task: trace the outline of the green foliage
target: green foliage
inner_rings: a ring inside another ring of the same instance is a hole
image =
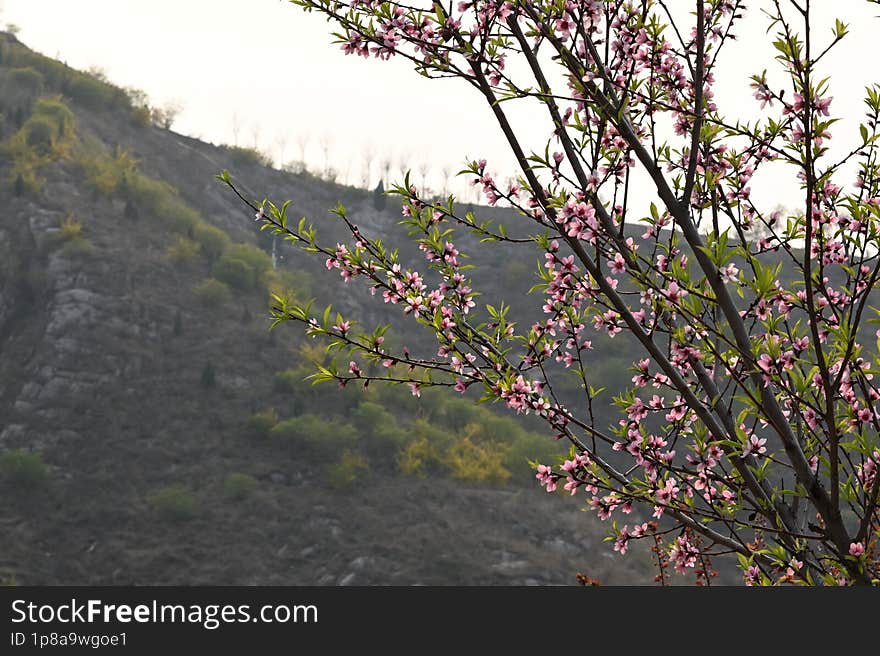
[[[266,272],[270,270],[272,266],[271,257],[259,248],[251,244],[243,243],[238,243],[229,246],[223,255],[245,262],[253,270],[256,282],[260,282]]]
[[[20,489],[31,490],[44,486],[47,482],[49,475],[48,467],[44,462],[40,453],[27,451],[23,449],[15,449],[0,454],[0,478],[3,482],[11,487]]]
[[[257,485],[256,479],[249,475],[241,473],[231,473],[224,479],[223,489],[224,495],[228,498],[234,500],[243,500],[251,496],[255,492]]]
[[[198,255],[200,248],[200,244],[195,241],[186,238],[182,236],[177,236],[174,241],[168,248],[166,254],[169,260],[177,264],[187,264],[192,262]]]
[[[310,365],[304,364],[298,367],[289,369],[276,373],[274,377],[274,387],[275,391],[285,393],[293,393],[300,389],[304,389],[310,384],[305,379],[313,373],[315,369]]]
[[[406,475],[425,477],[429,466],[440,462],[439,453],[433,444],[425,436],[421,436],[400,450],[397,457],[397,463],[400,471]]]
[[[217,261],[214,265],[212,272],[215,278],[227,284],[231,287],[241,290],[253,289],[256,279],[254,269],[246,262],[233,256],[224,254]]]
[[[45,87],[57,91],[63,91],[63,84],[75,74],[81,74],[60,62],[30,50],[18,44],[13,44],[4,49],[8,65],[22,67],[29,67],[39,72],[43,77]]]
[[[311,298],[314,281],[313,276],[306,271],[279,268],[266,271],[263,276],[263,281],[270,295],[274,295],[294,301],[303,302]]]
[[[180,522],[192,520],[198,515],[198,504],[194,496],[182,486],[176,485],[163,488],[150,498],[149,503],[162,519],[174,522]]]
[[[67,216],[60,226],[59,235],[62,240],[67,241],[80,238],[82,237],[83,226],[72,214]]]
[[[388,409],[377,403],[370,401],[362,401],[351,414],[356,427],[361,431],[361,441],[371,456],[378,456],[387,462],[393,461],[394,456],[407,440],[407,432],[398,426],[396,418]]]
[[[335,419],[327,419],[314,414],[304,414],[297,417],[280,422],[271,429],[270,435],[273,439],[287,443],[297,451],[301,451],[308,456],[322,458],[332,458],[347,449],[355,447],[357,440],[356,432],[353,426]]]
[[[49,117],[38,117],[34,116],[24,126],[26,144],[31,148],[35,149],[39,154],[44,155],[48,154],[51,150],[56,138],[57,127]]]
[[[128,177],[128,195],[136,203],[139,208],[156,218],[170,230],[189,235],[201,221],[200,214],[179,197],[177,189],[166,182],[153,179],[141,174],[136,174]]]
[[[83,237],[76,237],[65,242],[60,251],[63,255],[71,259],[86,259],[94,255],[95,251],[94,245],[87,239]]]
[[[234,167],[238,168],[252,166],[271,166],[271,160],[265,155],[258,150],[244,147],[234,146],[223,146],[223,148],[229,156]]]
[[[32,112],[35,117],[42,117],[50,120],[55,128],[55,136],[59,138],[65,136],[74,124],[75,118],[73,113],[60,97],[57,96],[53,97],[43,97],[37,100],[35,104]]]
[[[42,94],[45,84],[44,76],[37,70],[32,67],[22,67],[9,70],[3,77],[0,87],[0,106],[9,109],[29,109],[34,101]]]
[[[256,437],[261,438],[268,437],[271,431],[279,422],[279,417],[277,412],[272,408],[254,413],[250,418],[248,422],[248,426],[250,433]]]
[[[492,443],[482,444],[474,442],[469,436],[464,436],[453,445],[445,455],[444,461],[449,468],[453,478],[461,480],[484,482],[503,484],[507,482],[511,474],[503,465],[499,456],[504,450],[502,444]]]
[[[118,148],[112,157],[103,153],[99,147],[92,145],[79,152],[76,156],[76,161],[85,175],[87,184],[100,195],[109,197],[123,190],[128,184],[128,180],[136,174],[137,163],[125,150]]]
[[[551,436],[522,432],[507,443],[501,458],[501,462],[504,468],[511,472],[514,480],[531,480],[531,475],[534,471],[529,461],[535,461],[543,463],[556,463],[560,457],[566,453],[568,444],[556,441]]]
[[[231,242],[227,234],[222,230],[204,222],[200,222],[193,228],[193,239],[201,245],[201,253],[207,257],[209,261],[214,262],[227,249]]]
[[[369,471],[369,466],[365,458],[361,454],[346,448],[338,462],[328,466],[326,471],[327,481],[332,488],[339,490],[345,490],[350,488]]]
[[[12,163],[11,174],[15,192],[20,195],[38,193],[42,185],[40,174],[42,168],[59,159],[68,155],[70,145],[75,141],[75,133],[72,127],[72,119],[66,114],[64,105],[57,99],[49,99],[38,104],[32,116],[22,121],[20,129],[6,140],[0,147],[0,154],[6,157]]]
[[[193,292],[200,303],[208,307],[218,307],[223,304],[229,299],[230,295],[229,287],[224,283],[213,278],[206,278],[195,285]]]
[[[16,88],[26,91],[35,97],[39,96],[43,91],[45,83],[45,79],[42,73],[32,67],[24,67],[10,70],[7,74],[8,78],[8,82]]]
[[[96,111],[118,110],[128,105],[128,99],[123,91],[105,81],[84,73],[74,73],[70,78],[64,88],[65,94],[84,107]]]

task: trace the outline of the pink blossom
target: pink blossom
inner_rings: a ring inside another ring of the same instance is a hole
[[[765,446],[767,439],[765,438],[759,438],[753,434],[747,441],[743,449],[743,458],[753,453],[759,455],[765,454],[767,450]]]

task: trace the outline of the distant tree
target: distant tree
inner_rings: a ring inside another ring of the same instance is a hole
[[[205,388],[212,388],[216,386],[216,373],[215,368],[212,362],[209,361],[205,363],[200,376],[200,385]]]
[[[183,108],[181,103],[177,101],[171,101],[160,107],[154,107],[151,112],[151,119],[154,125],[167,130],[171,128],[179,115]]]
[[[596,0],[435,3],[424,11],[399,2],[294,1],[332,19],[346,54],[408,59],[423,76],[461,79],[485,101],[518,166],[515,184],[502,184],[486,160],[469,161],[465,173],[489,204],[506,203],[518,211],[521,225],[510,230],[464,213],[452,202],[432,203],[408,180],[392,188],[426,262],[423,269],[409,265],[392,245],[364,233],[342,206],[334,211],[352,236],[347,243],[322,244],[311,225],[288,220],[286,204],[251,204],[262,226],[319,257],[346,282],[359,278],[369,293],[394,306],[437,339],[438,350],[423,358],[384,341],[385,327],[361,329],[351,317],[276,298],[274,321],[301,323],[307,335],[325,338],[340,360],[319,366],[315,378],[342,386],[373,381],[407,385],[415,396],[432,385],[464,393],[471,388],[521,414],[535,414],[570,451],[563,462],[535,463],[536,478],[548,492],[563,487],[609,523],[614,551],[625,554],[633,541],[647,540],[656,547],[662,582],[668,567],[709,584],[714,557],[736,555],[746,584],[880,584],[880,333],[866,323],[876,312],[880,274],[880,84],[867,87],[862,124],[845,131],[833,116],[826,55],[848,34],[846,23],[816,29],[809,0],[752,1],[766,16],[778,66],[774,73],[749,71],[755,104],[744,116],[725,116],[715,102],[719,52],[735,38],[745,7],[741,0],[602,2]],[[452,228],[457,226],[518,250],[525,261],[540,257],[537,279],[539,321],[518,323],[505,303],[483,304]],[[592,333],[625,341],[632,356],[631,386],[612,400],[601,394],[606,382],[593,374]],[[801,186],[803,206],[778,216],[752,201],[751,183],[760,175]],[[508,109],[524,102],[541,109],[546,122],[531,121],[523,133],[514,128]],[[583,396],[576,404],[562,404],[558,391],[565,380],[577,382]],[[618,410],[619,422],[606,427],[595,414],[601,404]],[[837,156],[828,149],[832,130],[853,139]],[[651,184],[637,193],[631,182],[639,174]],[[760,222],[770,234],[756,238],[752,227]],[[543,143],[535,152],[526,150],[540,132]],[[474,454],[464,449],[461,462],[471,466]],[[631,513],[638,508],[652,515],[650,522]]]
[[[382,180],[380,180],[373,192],[373,202],[374,208],[378,211],[384,211],[387,205],[387,198]]]
[[[239,137],[242,127],[242,120],[240,115],[236,112],[232,115],[231,126],[233,138],[233,145],[237,147],[239,144]]]
[[[15,178],[13,185],[13,192],[16,197],[20,197],[24,195],[25,191],[26,191],[25,182],[21,173],[19,173]]]

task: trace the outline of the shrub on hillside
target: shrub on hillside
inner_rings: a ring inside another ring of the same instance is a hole
[[[166,252],[167,258],[174,263],[179,264],[187,264],[193,261],[199,253],[200,248],[200,244],[195,241],[186,238],[182,236],[177,236],[174,241],[168,248]]]
[[[255,273],[253,268],[243,260],[224,254],[216,262],[213,267],[212,272],[214,277],[230,286],[239,290],[245,290],[252,289],[255,284]]]
[[[195,285],[193,291],[199,302],[208,307],[218,307],[227,301],[230,296],[229,287],[224,283],[213,278],[206,278]]]
[[[93,76],[75,71],[70,77],[64,87],[64,92],[78,103],[89,109],[97,111],[115,110],[128,105],[128,100],[123,90]]]
[[[224,479],[223,490],[224,494],[227,498],[235,500],[242,500],[251,496],[256,489],[257,485],[256,479],[249,475],[241,473],[231,473]]]
[[[468,436],[463,436],[448,450],[444,457],[445,462],[449,468],[451,476],[456,479],[469,481],[488,482],[500,485],[506,483],[512,474],[503,466],[498,456],[504,449],[503,445],[494,443],[482,444],[476,443]]]
[[[68,133],[73,125],[75,120],[74,114],[59,96],[53,97],[45,97],[38,99],[33,108],[32,115],[47,118],[52,121],[56,129],[56,136],[61,137]]]
[[[306,414],[277,423],[270,431],[271,437],[276,440],[286,442],[297,451],[302,451],[305,455],[322,458],[332,458],[347,448],[353,448],[357,442],[357,435],[353,426],[332,419],[328,419],[312,414]]]
[[[248,425],[249,430],[252,435],[259,438],[264,438],[268,436],[270,432],[279,422],[279,417],[277,412],[272,408],[256,412],[249,418]]]
[[[397,456],[397,464],[400,471],[406,475],[422,477],[426,476],[429,466],[442,462],[435,446],[425,437],[423,436],[406,444],[399,452]]]
[[[220,257],[230,244],[231,240],[223,230],[202,221],[193,228],[193,239],[201,245],[201,253],[207,257],[209,261],[213,262]]]
[[[27,146],[33,149],[40,155],[46,155],[50,153],[57,136],[57,128],[54,122],[50,118],[41,116],[33,116],[24,126],[25,138]]]
[[[177,189],[169,183],[151,178],[140,173],[129,177],[128,194],[137,204],[142,209],[156,218],[172,231],[187,234],[194,232],[195,228],[201,221],[200,214],[179,197]]]
[[[109,197],[117,193],[127,192],[130,186],[130,180],[137,175],[137,162],[125,149],[117,148],[112,156],[103,151],[102,147],[97,144],[90,144],[75,150],[75,160],[86,176],[87,184],[100,195]]]
[[[86,259],[94,255],[95,251],[95,246],[85,237],[79,236],[66,241],[60,251],[65,257],[72,259]]]
[[[307,271],[279,268],[266,271],[263,277],[263,281],[269,294],[289,299],[296,299],[300,301],[305,301],[311,298],[314,279]]]
[[[350,416],[359,430],[361,440],[370,455],[387,462],[392,462],[395,455],[406,442],[409,433],[399,426],[395,417],[387,408],[371,401],[362,401]]]
[[[182,486],[176,485],[163,488],[153,495],[149,500],[150,504],[156,513],[165,520],[177,522],[194,519],[198,514],[198,504],[193,495]]]
[[[566,454],[567,443],[558,442],[548,439],[546,435],[524,432],[507,442],[501,461],[502,466],[512,473],[515,480],[532,482],[530,474],[535,470],[529,462],[553,463],[562,461],[560,457]]]
[[[0,86],[0,107],[10,110],[29,109],[33,102],[42,94],[44,87],[44,76],[38,71],[31,67],[9,69],[3,76]]]
[[[30,452],[23,449],[17,449],[0,453],[0,480],[11,487],[29,490],[44,486],[48,480],[49,472],[47,465],[43,462],[42,455],[36,452]]]
[[[70,213],[61,224],[59,231],[59,237],[65,241],[81,238],[83,231],[83,225]]]
[[[249,166],[271,166],[271,161],[266,155],[255,149],[245,147],[233,146],[224,146],[223,148],[229,156],[234,166],[238,168]]]
[[[333,488],[339,490],[345,490],[350,488],[369,471],[369,466],[365,458],[360,454],[354,451],[348,449],[343,452],[339,461],[326,467],[326,478],[329,485]]]
[[[264,274],[272,268],[272,264],[271,257],[261,249],[251,244],[243,243],[229,245],[224,254],[247,263],[254,270],[255,280],[258,282],[263,278]]]

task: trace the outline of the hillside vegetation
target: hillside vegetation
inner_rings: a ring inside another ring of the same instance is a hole
[[[383,209],[371,192],[333,184],[310,175],[276,171],[257,152],[208,144],[173,133],[140,92],[124,90],[27,49],[11,35],[0,34],[0,483],[5,502],[0,510],[0,577],[20,584],[575,584],[577,571],[613,584],[651,583],[653,574],[648,553],[621,560],[603,543],[607,527],[581,511],[582,500],[550,497],[537,486],[528,460],[550,460],[565,450],[536,425],[464,398],[426,392],[416,400],[405,387],[336,390],[304,380],[327,357],[322,347],[288,329],[269,331],[269,293],[321,299],[370,321],[391,321],[381,304],[361,305],[357,295],[282,243],[273,262],[271,237],[257,231],[244,208],[214,180],[215,173],[229,168],[243,187],[294,199],[294,210],[314,221],[325,235],[342,234],[327,210],[342,201],[366,230],[403,234],[392,199]],[[521,298],[535,282],[531,268],[505,251],[463,241],[472,251],[487,299]],[[626,342],[597,344],[593,368],[608,381],[608,396],[630,377]],[[414,350],[432,345],[392,325],[388,340],[406,340]]]

